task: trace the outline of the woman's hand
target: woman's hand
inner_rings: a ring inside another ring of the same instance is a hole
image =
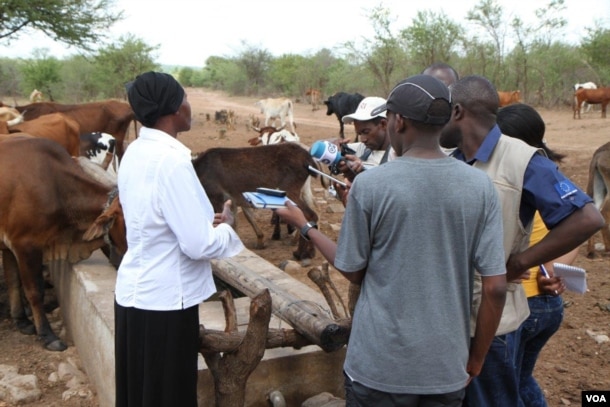
[[[220,213],[215,213],[214,217],[213,226],[216,227],[221,223],[225,223],[231,226],[234,226],[235,221],[231,207],[232,203],[231,199],[224,202],[223,211]]]

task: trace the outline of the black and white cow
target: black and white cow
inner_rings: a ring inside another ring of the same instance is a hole
[[[327,111],[326,114],[330,116],[334,113],[338,119],[340,124],[340,137],[344,139],[344,125],[341,119],[343,116],[354,113],[357,109],[359,104],[364,97],[364,96],[358,93],[351,94],[343,92],[338,92],[328,98],[324,103],[327,107]]]
[[[86,157],[93,162],[101,166],[110,173],[116,175],[118,168],[118,157],[115,153],[116,147],[116,140],[112,135],[102,132],[92,132],[88,133],[80,134],[80,156]]]

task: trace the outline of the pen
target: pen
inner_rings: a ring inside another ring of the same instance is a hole
[[[543,264],[539,264],[541,265],[539,266],[542,273],[546,278],[551,278],[548,272]],[[554,294],[557,295],[558,295],[558,291],[556,290],[554,290]]]

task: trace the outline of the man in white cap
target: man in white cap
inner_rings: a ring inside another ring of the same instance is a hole
[[[354,151],[354,154],[346,154],[345,156],[347,163],[341,163],[338,167],[350,180],[350,171],[354,175],[368,168],[374,167],[387,162],[392,153],[392,149],[389,136],[387,132],[387,121],[385,111],[374,115],[371,114],[372,110],[386,103],[386,99],[379,97],[367,97],[362,100],[354,113],[342,117],[342,122],[346,124],[353,123],[357,137],[362,142],[351,143],[347,143],[347,147]]]

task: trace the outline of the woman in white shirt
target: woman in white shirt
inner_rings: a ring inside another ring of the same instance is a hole
[[[126,222],[128,249],[118,270],[115,295],[116,406],[197,406],[197,354],[199,346],[199,322],[198,305],[216,291],[212,275],[210,259],[234,256],[244,248],[231,225],[234,221],[228,200],[222,213],[216,215],[193,169],[190,150],[177,140],[178,133],[191,129],[191,109],[184,90],[172,76],[163,73],[146,72],[127,85],[129,102],[142,127],[136,140],[130,144],[123,158],[118,177],[119,194]]]

